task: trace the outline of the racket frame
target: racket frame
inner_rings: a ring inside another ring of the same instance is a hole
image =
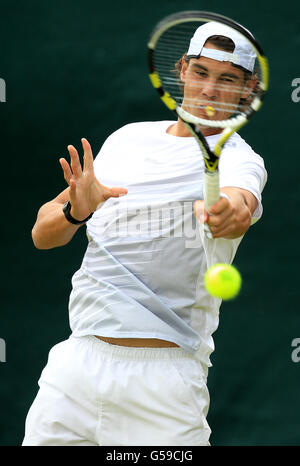
[[[205,207],[208,212],[210,208],[219,198],[219,172],[218,168],[220,155],[226,142],[232,134],[242,128],[256,112],[260,109],[266,92],[268,88],[269,78],[269,72],[268,61],[260,45],[247,29],[238,23],[227,17],[219,14],[203,11],[192,10],[176,13],[168,16],[158,23],[152,32],[148,44],[148,57],[149,75],[152,85],[157,91],[164,104],[180,118],[197,141],[203,155],[205,165],[204,182],[204,195]],[[178,24],[191,21],[200,22],[216,21],[228,26],[241,33],[251,44],[255,49],[261,70],[260,89],[250,105],[244,113],[219,122],[198,118],[181,108],[168,92],[163,89],[162,82],[154,64],[154,53],[155,47],[159,39],[166,30]],[[210,149],[205,138],[197,125],[202,125],[208,127],[223,128],[217,143],[213,150]]]

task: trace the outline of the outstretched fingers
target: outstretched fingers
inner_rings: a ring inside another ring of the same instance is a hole
[[[64,178],[68,185],[70,185],[70,181],[72,177],[72,171],[68,162],[64,158],[60,158],[59,161],[60,164],[62,168],[64,174]]]
[[[84,138],[81,139],[81,140],[84,153],[83,162],[83,167],[84,171],[93,171],[93,164],[94,160],[92,150],[89,142]]]
[[[65,158],[58,159],[59,161],[64,173],[64,177],[69,186],[72,178],[73,180],[79,178],[82,174],[82,167],[78,153],[76,149],[73,145],[68,145],[67,147],[70,157],[70,165]],[[86,139],[82,139],[84,152],[84,165],[83,169],[85,169],[93,167],[93,157],[90,145]]]
[[[82,169],[78,153],[74,146],[70,145],[68,145],[68,149],[71,161],[71,168],[73,173],[76,178],[81,176],[82,172]]]

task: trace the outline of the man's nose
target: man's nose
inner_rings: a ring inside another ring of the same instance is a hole
[[[217,92],[217,82],[215,79],[211,78],[206,80],[202,87],[202,93],[208,97],[212,98],[216,96]]]

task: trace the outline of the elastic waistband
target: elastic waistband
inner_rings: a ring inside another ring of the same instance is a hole
[[[155,359],[159,360],[168,359],[187,359],[198,360],[194,354],[188,352],[182,348],[173,347],[159,348],[119,346],[105,342],[92,335],[78,337],[70,336],[70,338],[81,341],[88,345],[94,350],[111,357],[118,359],[148,360]]]

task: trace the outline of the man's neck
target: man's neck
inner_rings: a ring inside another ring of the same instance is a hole
[[[173,136],[182,137],[192,137],[191,133],[187,127],[179,117],[178,121],[167,129],[167,133]],[[212,135],[217,134],[222,131],[215,128],[202,128],[202,131],[201,131],[204,136],[208,136]]]

